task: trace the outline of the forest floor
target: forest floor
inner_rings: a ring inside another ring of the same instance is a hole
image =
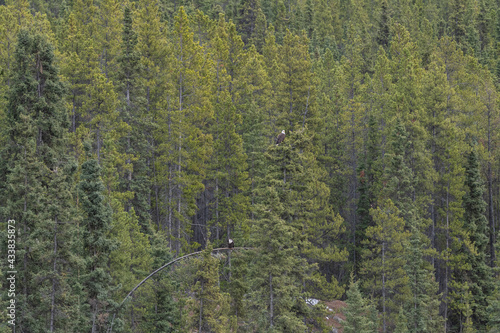
[[[343,312],[343,308],[347,306],[345,302],[338,300],[333,300],[335,301],[324,302],[325,306],[326,306],[330,313],[327,317],[326,321],[329,327],[335,328],[338,331],[332,330],[332,332],[343,333],[343,327],[342,323],[345,319]]]

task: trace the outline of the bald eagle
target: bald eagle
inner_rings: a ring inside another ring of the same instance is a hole
[[[234,249],[234,241],[232,239],[228,239],[228,248],[232,249],[233,247]]]
[[[278,145],[284,141],[285,137],[285,130],[283,130],[278,136],[276,140],[276,145]]]

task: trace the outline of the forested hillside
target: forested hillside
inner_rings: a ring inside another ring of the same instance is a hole
[[[500,332],[499,226],[500,222],[500,2],[491,0],[0,0],[0,204],[2,293],[0,332],[111,332],[142,332],[332,332],[327,324],[328,308],[311,300],[346,300],[344,332]],[[152,277],[121,306],[123,298],[152,271],[178,257],[201,250],[202,254],[176,263]],[[235,240],[235,250],[211,250],[227,247],[228,238]],[[287,137],[278,145],[276,138],[284,130]]]

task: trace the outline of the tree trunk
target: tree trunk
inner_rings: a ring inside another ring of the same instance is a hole
[[[52,279],[51,303],[50,325],[50,332],[54,331],[55,306],[56,279],[57,273],[57,217],[55,218],[54,227],[54,248],[53,252],[54,256],[53,269],[54,275]]]
[[[271,329],[273,327],[274,313],[274,309],[273,290],[272,279],[272,275],[270,272],[269,277],[270,296],[270,325]]]
[[[488,173],[487,177],[488,183],[488,210],[489,214],[488,214],[490,234],[489,240],[490,252],[490,265],[492,268],[495,267],[495,262],[496,258],[495,251],[495,239],[496,235],[495,230],[494,216],[493,201],[493,182],[492,178],[493,178],[491,167],[491,116],[491,103],[490,99],[491,97],[491,93],[488,94],[489,99],[487,116],[488,118],[488,134],[487,132],[488,140],[487,144],[488,148]]]
[[[382,295],[383,315],[383,332],[385,333],[386,331],[386,299],[385,280],[385,240],[382,244],[382,270],[383,268],[382,275]]]
[[[201,282],[200,305],[199,318],[199,329],[198,333],[201,333],[202,331],[202,324],[203,304],[203,286],[204,288],[203,279]]]

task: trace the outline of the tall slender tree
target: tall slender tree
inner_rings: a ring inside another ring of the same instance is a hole
[[[465,226],[469,231],[474,251],[467,251],[467,261],[471,264],[470,269],[467,274],[470,280],[469,284],[471,293],[474,300],[472,320],[478,329],[484,329],[487,323],[487,318],[486,309],[488,305],[488,297],[490,297],[494,289],[491,269],[488,264],[488,254],[486,250],[488,243],[488,222],[485,215],[486,203],[483,198],[484,188],[483,182],[481,178],[477,153],[474,146],[468,154],[466,169],[466,180],[465,182],[467,190],[463,198]]]
[[[79,185],[80,200],[83,217],[81,225],[83,238],[83,249],[85,264],[85,272],[81,275],[82,283],[86,288],[88,295],[87,301],[90,307],[89,316],[86,329],[93,333],[103,331],[107,324],[109,311],[115,304],[112,298],[111,276],[108,270],[108,258],[111,252],[116,247],[116,243],[109,238],[108,233],[111,227],[111,211],[109,207],[105,202],[103,192],[105,188],[101,179],[100,167],[96,159],[89,156],[87,161],[82,164],[82,170],[81,181]],[[90,144],[86,142],[85,147],[88,153],[90,151]]]
[[[18,307],[19,319],[16,327],[22,331],[41,331],[72,330],[74,317],[65,315],[73,310],[77,303],[71,295],[70,280],[64,276],[74,267],[79,253],[72,253],[76,219],[72,194],[74,186],[72,175],[77,168],[67,155],[67,135],[68,119],[62,101],[64,87],[58,76],[58,69],[55,65],[53,48],[45,36],[23,30],[19,33],[15,57],[12,82],[8,100],[7,127],[8,140],[2,151],[2,178],[0,182],[2,216],[16,220],[16,227],[21,233],[16,242],[19,276]]]

